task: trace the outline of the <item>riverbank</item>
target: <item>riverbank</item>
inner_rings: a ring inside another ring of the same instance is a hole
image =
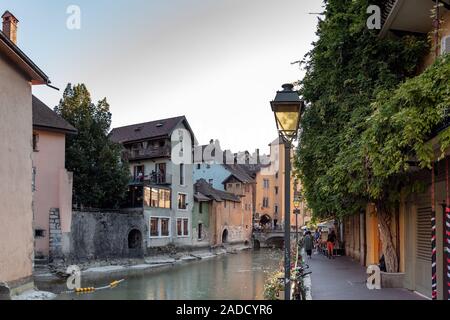
[[[171,254],[164,254],[146,257],[142,259],[116,259],[97,261],[93,261],[77,264],[81,269],[82,287],[89,283],[99,283],[115,279],[119,279],[136,276],[144,276],[153,272],[161,271],[172,268],[175,266],[192,262],[211,259],[222,256],[234,254],[251,249],[249,245],[228,245],[230,246],[211,249],[200,249],[187,252],[179,252]],[[63,262],[58,264],[36,268],[34,275],[35,286],[40,290],[52,292],[58,294],[66,290],[65,281],[66,276],[65,272],[69,266]]]

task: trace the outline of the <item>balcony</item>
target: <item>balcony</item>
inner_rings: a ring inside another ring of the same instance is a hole
[[[142,185],[140,186],[149,185],[171,185],[172,183],[172,175],[167,174],[153,173],[152,174],[134,178],[130,181],[130,185]]]
[[[171,156],[171,150],[170,146],[165,146],[163,147],[152,147],[145,149],[141,148],[137,149],[129,149],[125,150],[123,156],[126,160],[131,161],[156,158],[170,158]]]

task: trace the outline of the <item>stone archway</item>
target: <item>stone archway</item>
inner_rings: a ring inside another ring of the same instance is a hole
[[[141,257],[143,254],[143,240],[142,233],[140,230],[136,229],[131,229],[133,230],[129,231],[127,239],[129,241],[127,242],[129,255],[131,257]]]
[[[225,228],[222,234],[222,244],[228,243],[228,230],[226,229]]]

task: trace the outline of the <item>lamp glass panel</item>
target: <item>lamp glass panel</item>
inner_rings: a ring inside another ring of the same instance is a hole
[[[279,126],[280,131],[291,131],[289,132],[297,131],[298,128],[299,112],[297,111],[293,112],[275,112],[276,118],[278,122]]]

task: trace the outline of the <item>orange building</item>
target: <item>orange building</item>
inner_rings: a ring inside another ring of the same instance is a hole
[[[285,165],[285,145],[277,139],[270,144],[270,165],[262,166],[256,177],[256,209],[255,222],[265,226],[269,226],[276,229],[282,229],[284,225],[285,200],[285,174],[286,170]],[[291,227],[295,228],[296,222],[296,218],[294,211],[296,208],[295,201],[301,194],[301,182],[295,178],[291,169],[291,181],[290,198],[291,202],[290,207]],[[300,202],[298,206],[300,213],[298,217],[298,222],[299,228],[303,226],[310,221],[311,217],[310,213],[304,200],[300,197]],[[295,150],[291,150],[291,159],[293,159]]]
[[[227,192],[215,189],[204,179],[199,179],[194,186],[196,198],[202,199],[202,203],[208,203],[209,221],[209,237],[211,246],[217,246],[229,243],[242,243],[250,241],[251,237],[251,222],[247,221],[246,216],[252,216],[248,214],[242,209],[242,202],[240,197],[232,193]]]

